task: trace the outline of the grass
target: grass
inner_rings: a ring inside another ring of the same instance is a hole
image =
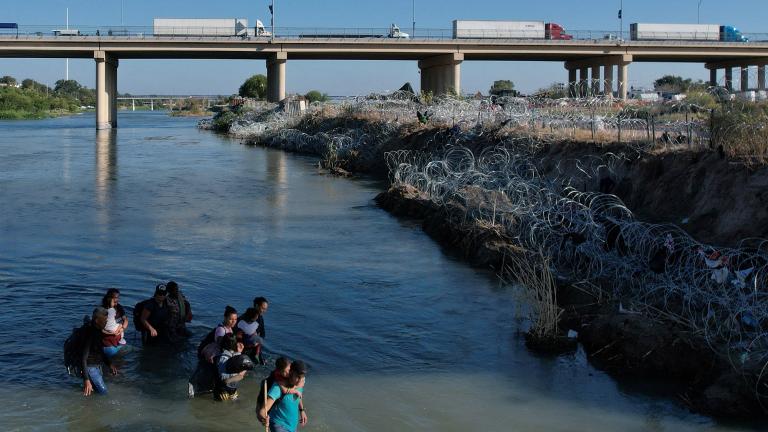
[[[530,319],[531,325],[528,334],[539,341],[555,340],[559,337],[558,322],[563,310],[557,305],[556,296],[557,287],[551,269],[551,260],[540,250],[529,251],[508,257],[501,274],[502,279],[508,282],[515,281],[521,286],[521,299],[529,306],[526,318]]]

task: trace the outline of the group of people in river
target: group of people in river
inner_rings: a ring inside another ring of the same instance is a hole
[[[267,363],[262,351],[266,334],[264,320],[269,304],[265,297],[257,297],[240,317],[235,308],[226,305],[222,322],[207,334],[199,344],[197,349],[198,365],[189,382],[189,396],[212,393],[217,402],[238,399],[238,386],[249,371]],[[88,396],[94,392],[107,393],[103,372],[106,367],[113,375],[118,373],[113,361],[128,345],[125,336],[129,326],[129,318],[120,303],[120,290],[111,287],[103,297],[101,305],[95,308],[90,319],[65,342],[65,361],[70,372],[76,371],[83,379],[83,395]],[[258,419],[274,432],[294,431],[308,421],[302,398],[307,368],[302,361],[280,357],[275,360],[274,370],[262,381],[257,404]],[[156,285],[153,297],[136,304],[133,314],[136,329],[140,332],[143,346],[178,343],[193,336],[186,326],[193,318],[191,306],[175,281]]]

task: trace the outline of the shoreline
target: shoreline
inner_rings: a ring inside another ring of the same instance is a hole
[[[579,269],[557,269],[558,273],[557,304],[564,311],[559,323],[562,330],[576,330],[591,362],[617,377],[632,376],[675,381],[682,392],[681,400],[692,410],[715,417],[744,419],[766,415],[754,387],[762,384],[762,377],[754,375],[755,365],[742,364],[738,369],[685,324],[662,314],[649,315],[632,309],[630,296],[610,295],[616,290],[615,281],[605,278],[588,281],[575,277]],[[395,216],[419,220],[426,233],[449,250],[458,251],[471,265],[503,273],[505,258],[530,248],[516,239],[519,234],[499,227],[467,220],[468,207],[486,205],[488,197],[482,194],[462,200],[446,199],[438,204],[418,190],[399,183],[396,172],[416,151],[429,158],[437,155],[440,148],[435,137],[456,133],[453,128],[421,126],[407,123],[393,126],[363,118],[306,116],[288,129],[277,129],[246,140],[245,145],[256,145],[316,156],[321,166],[333,174],[343,176],[368,175],[389,181],[393,186],[375,198],[378,205]],[[473,151],[480,153],[499,144],[504,136],[493,134],[463,144]],[[363,136],[378,136],[376,143],[361,141],[361,145],[344,147],[333,144],[347,137],[358,138]],[[550,143],[529,154],[543,163],[554,147],[567,147],[567,143]],[[590,144],[573,142],[584,156]],[[583,192],[603,187],[598,184],[585,186]],[[590,151],[605,152],[606,146],[596,146]],[[694,165],[703,158],[693,158]]]

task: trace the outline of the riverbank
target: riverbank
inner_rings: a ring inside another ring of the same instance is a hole
[[[16,120],[39,119],[77,114],[81,112],[81,103],[71,95],[56,91],[31,80],[24,80],[24,87],[6,86],[0,87],[0,120]]]
[[[575,142],[567,140],[541,139],[508,124],[493,122],[471,127],[451,119],[450,111],[426,125],[406,120],[392,122],[385,110],[360,112],[322,108],[300,118],[272,120],[266,117],[246,143],[319,156],[321,165],[336,173],[362,173],[390,179],[393,188],[376,198],[379,205],[396,215],[419,219],[426,233],[478,266],[504,273],[506,258],[521,251],[542,248],[552,260],[552,270],[559,276],[557,303],[562,309],[560,330],[575,330],[593,362],[619,376],[635,375],[679,381],[683,400],[694,410],[715,416],[745,418],[764,414],[761,408],[766,347],[761,328],[767,311],[761,294],[765,286],[765,252],[745,244],[738,247],[738,238],[765,236],[766,197],[762,192],[768,176],[765,169],[733,163],[723,158],[721,152],[699,149]],[[647,222],[680,223],[682,227],[652,224]],[[720,241],[731,248],[710,246]],[[250,126],[240,124],[241,136]]]

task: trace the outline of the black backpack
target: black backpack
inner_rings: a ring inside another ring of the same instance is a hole
[[[135,327],[137,331],[141,332],[146,330],[141,322],[141,317],[144,309],[147,303],[153,299],[149,299],[138,302],[133,309],[133,322]]]
[[[64,364],[67,369],[69,375],[73,376],[82,377],[84,372],[82,366],[82,357],[84,346],[86,342],[90,324],[90,318],[86,315],[83,320],[83,325],[79,327],[74,327],[70,335],[65,341],[63,345],[64,359]]]

